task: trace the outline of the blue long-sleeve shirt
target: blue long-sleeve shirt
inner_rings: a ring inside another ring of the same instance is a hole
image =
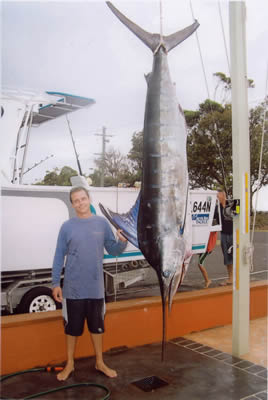
[[[115,237],[108,222],[103,217],[93,215],[87,219],[75,217],[63,223],[59,233],[57,243],[52,270],[52,283],[53,287],[60,286],[61,275],[65,259],[65,265],[63,291],[63,297],[72,299],[95,298],[104,298],[104,292],[103,261],[104,247],[109,254],[116,256],[123,252],[128,242],[116,241]]]

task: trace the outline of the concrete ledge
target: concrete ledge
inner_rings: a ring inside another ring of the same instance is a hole
[[[1,346],[2,352],[1,375],[39,366],[61,363],[66,359],[65,346],[65,339],[62,321],[61,310],[43,313],[14,315],[1,317]],[[161,301],[160,297],[145,298],[108,303],[105,322],[106,332],[104,336],[104,351],[119,346],[133,347],[145,344],[162,341],[162,320]],[[215,288],[184,293],[177,293],[174,298],[171,312],[167,319],[167,340],[192,332],[229,324],[232,322],[232,288],[228,286],[221,288]],[[267,297],[268,281],[259,281],[251,283],[250,294],[250,320],[267,316]],[[93,348],[89,334],[86,329],[77,344],[76,357],[85,357],[93,355]]]

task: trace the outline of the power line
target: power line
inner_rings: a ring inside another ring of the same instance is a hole
[[[220,1],[218,1],[219,14],[220,16],[221,26],[223,38],[225,50],[226,57],[228,66],[229,74],[231,76],[230,68],[230,64],[228,54],[227,44],[226,41],[225,32],[224,28],[222,15]]]
[[[209,106],[212,114],[212,118],[214,122],[213,127],[213,129],[215,133],[215,139],[216,147],[218,151],[220,159],[221,166],[224,184],[225,190],[228,196],[228,188],[225,173],[224,163],[224,159],[221,150],[218,137],[217,128],[216,122],[214,117],[212,108],[211,103],[209,90],[207,78],[204,63],[200,44],[197,31],[195,31],[199,53],[201,61],[204,78],[208,97],[209,101]],[[194,14],[191,0],[190,1],[190,6],[193,20],[195,20],[195,18]],[[224,34],[224,29],[223,31],[223,36]],[[225,36],[224,38],[224,43],[225,41]],[[229,59],[228,61],[228,66],[229,64]]]

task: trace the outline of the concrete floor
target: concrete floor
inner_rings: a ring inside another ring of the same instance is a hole
[[[231,344],[230,327],[222,327],[195,333],[169,341],[166,345],[165,361],[161,363],[161,344],[159,343],[128,349],[123,347],[105,353],[105,362],[111,367],[117,370],[119,376],[115,379],[109,379],[95,370],[94,365],[94,357],[76,360],[76,369],[66,383],[58,382],[54,373],[40,372],[33,372],[13,377],[1,383],[1,399],[22,399],[31,394],[81,382],[94,382],[101,385],[105,385],[111,392],[110,400],[143,400],[147,399],[162,400],[246,400],[267,399],[267,317],[251,322],[251,339],[250,352],[242,358],[231,357]],[[79,387],[43,396],[42,399],[78,399],[97,400],[106,398],[106,393],[102,388],[88,387]],[[133,383],[148,377],[146,381],[149,392],[144,391]],[[151,391],[151,384],[157,383],[157,379],[151,376],[159,378],[168,384]]]

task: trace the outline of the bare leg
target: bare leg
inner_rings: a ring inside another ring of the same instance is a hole
[[[100,371],[104,373],[107,377],[113,378],[117,377],[117,374],[115,370],[111,369],[105,365],[104,360],[103,362],[102,343],[103,335],[101,334],[95,334],[91,333],[92,340],[96,356],[96,361],[95,368]]]
[[[228,277],[229,277],[226,283],[229,284],[231,284],[233,281],[233,264],[229,264],[228,266],[227,264]]]
[[[202,274],[205,281],[205,287],[208,288],[211,283],[211,281],[208,277],[208,275],[206,269],[200,264],[198,264],[200,270]]]
[[[65,368],[57,375],[57,379],[60,381],[65,381],[69,376],[74,369],[74,354],[77,341],[77,337],[76,336],[66,335],[67,349],[67,362]]]
[[[228,275],[228,279],[224,282],[219,285],[224,286],[232,284],[233,280],[233,264],[230,264],[226,266],[227,268]]]

